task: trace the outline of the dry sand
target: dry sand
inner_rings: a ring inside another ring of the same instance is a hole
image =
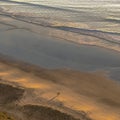
[[[85,114],[89,117],[94,120],[119,120],[120,116],[120,84],[114,81],[115,80],[110,80],[105,74],[101,72],[91,73],[82,72],[65,69],[50,70],[37,67],[38,66],[31,65],[21,62],[12,61],[4,59],[0,59],[0,83],[10,84],[11,85],[26,89],[25,90],[25,93],[21,100],[20,100],[18,104],[21,105],[31,104],[32,105],[39,105],[48,106],[50,107],[69,114],[77,118],[81,118],[81,113]]]

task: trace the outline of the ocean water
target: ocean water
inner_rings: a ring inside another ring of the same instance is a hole
[[[92,1],[88,0],[0,0],[0,13],[16,19],[31,23],[32,24],[36,24],[47,28],[51,28],[51,31],[57,30],[61,30],[57,33],[52,32],[53,36],[57,37],[61,37],[59,32],[62,31],[62,38],[65,39],[70,40],[72,35],[72,40],[70,41],[73,41],[77,43],[82,44],[94,45],[111,49],[118,51],[120,51],[120,1],[118,0],[96,0]],[[67,33],[67,38],[66,36]],[[70,36],[68,35],[71,34]]]
[[[120,0],[96,0],[92,1],[88,0],[55,0],[0,0],[0,53],[11,56],[17,59],[48,68],[66,68],[89,71],[100,70],[104,70],[110,72],[112,77],[116,79],[120,80],[120,27]],[[44,35],[39,34],[43,30],[44,28]],[[67,41],[69,41],[76,43],[74,44]],[[34,27],[30,25],[38,26]],[[78,44],[86,44],[84,45],[80,45]],[[92,45],[94,45],[94,47],[89,46]],[[99,47],[104,47],[104,49]]]
[[[120,53],[110,50],[102,48],[97,47],[95,46],[93,47],[85,45],[79,45],[69,42],[65,40],[64,41],[50,37],[43,36],[21,29],[22,30],[17,30],[1,32],[0,33],[0,53],[14,58],[15,59],[23,61],[40,66],[41,67],[51,69],[64,69],[64,68],[76,70],[89,71],[106,71],[111,74],[108,74],[115,79],[116,79],[120,81]],[[6,25],[2,28],[6,29]]]

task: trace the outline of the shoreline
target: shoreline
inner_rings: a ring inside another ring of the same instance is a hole
[[[53,35],[56,33],[62,33],[59,31],[51,33],[50,28],[46,28],[39,26],[34,25],[30,23],[23,22],[16,20],[15,22],[14,20],[9,18],[4,17],[3,16],[3,20],[1,20],[0,21],[2,21],[6,24],[6,27],[4,31],[2,32],[6,32],[6,35],[4,36],[7,36],[7,33],[12,33],[13,35],[17,33],[17,34],[20,33],[21,35],[22,31],[25,31],[28,36],[32,34],[35,36],[38,36],[35,38],[44,39],[44,35],[48,39],[52,41],[55,45],[59,43],[65,43],[68,47],[68,45],[72,46],[72,45],[77,47],[77,48],[81,47],[83,51],[83,53],[88,46],[88,50],[91,50],[92,47],[92,52],[89,53],[91,53],[95,51],[98,51],[98,55],[100,53],[100,54],[105,52],[107,56],[108,53],[109,55],[109,59],[111,54],[111,57],[119,58],[120,52],[117,51],[112,49],[107,49],[107,48],[102,46],[102,47],[96,45],[92,45],[86,44],[87,45],[81,44],[77,44],[76,41],[75,41],[72,40],[76,40],[76,39],[72,37],[71,34],[72,33],[64,33],[71,36],[71,38],[72,41],[69,40],[64,39],[66,38],[60,38]],[[79,62],[75,60],[75,61],[72,66],[70,62],[70,66],[65,66],[66,69],[66,67],[68,68],[85,71],[90,71],[103,70],[108,72],[111,71],[111,73],[108,73],[111,78],[114,79],[118,79],[116,80],[120,81],[120,79],[117,77],[116,78],[116,74],[112,76],[110,75],[114,72],[112,67],[108,68],[104,68],[104,67],[99,68],[99,63],[102,67],[102,64],[98,62],[98,69],[93,63],[90,67],[87,60],[87,62],[86,63],[82,62],[79,63],[82,65],[75,65],[76,62]],[[62,65],[68,65],[62,61],[65,60],[60,61],[53,59],[50,58],[51,62],[52,61],[56,60],[55,61],[58,65],[59,66],[54,66],[52,67],[52,65],[50,66],[44,62],[40,63],[37,62],[37,65],[41,66],[42,63],[43,67],[42,65],[43,68],[45,63],[45,67],[48,66],[47,68],[54,68],[54,67],[59,68],[61,64],[62,66],[60,67],[65,67]],[[36,59],[31,62],[32,61],[28,61],[32,58],[28,59],[24,59],[24,57],[25,56],[21,56],[22,59],[20,60],[28,62],[35,64]],[[11,56],[16,59],[19,59],[19,57],[17,58],[14,56],[11,55],[16,54],[16,53],[11,54],[13,53],[8,54],[7,52],[3,53],[5,52],[2,53]],[[83,66],[82,64],[85,64],[87,63],[89,67]],[[87,51],[86,53],[85,52],[86,56],[84,59],[86,59],[87,55]],[[45,35],[47,33],[49,33],[49,35]],[[61,45],[61,48],[65,46]],[[4,48],[8,49],[7,48],[6,45]],[[116,63],[117,65],[118,60],[117,59]],[[115,64],[114,62],[112,63],[111,61],[111,64]],[[32,51],[31,52],[31,54],[34,54]],[[37,57],[37,59],[38,59],[40,60],[41,59]],[[103,56],[101,54],[100,58]],[[58,51],[61,51],[59,48]],[[64,56],[62,53],[58,53],[61,54]],[[118,67],[119,67],[119,63],[118,62]],[[91,70],[92,66],[93,65],[93,68]],[[78,37],[80,36],[74,35]],[[4,41],[3,39],[3,43],[4,45]],[[20,44],[18,43],[16,42],[16,44]],[[2,49],[2,45],[1,43],[1,47]],[[67,50],[69,49],[65,49],[65,51]],[[71,53],[74,54],[75,52]],[[4,21],[3,21],[4,19],[6,20]],[[43,46],[45,46],[44,43]],[[75,48],[74,46],[73,50]],[[82,55],[82,53],[79,54]],[[50,53],[49,57],[51,55]],[[96,56],[99,57],[99,55]],[[99,59],[96,60],[99,61]],[[120,68],[117,68],[119,70]],[[118,77],[119,74],[117,74]],[[43,35],[43,38],[40,37],[42,37]],[[51,39],[56,39],[54,40]],[[13,43],[15,42],[10,42]],[[46,44],[47,46],[47,41]],[[51,49],[53,48],[48,48]],[[44,48],[43,51],[45,50]],[[94,54],[93,57],[95,56]],[[57,56],[52,56],[55,57]],[[78,59],[80,60],[79,57]],[[30,39],[29,37],[28,39]],[[34,37],[33,39],[35,39]],[[10,41],[12,41],[11,39]],[[100,50],[101,52],[99,52]],[[56,54],[55,52],[54,54]],[[36,57],[35,55],[34,57]],[[41,55],[40,57],[42,57]],[[75,57],[77,57],[76,55]],[[83,55],[82,57],[84,57]],[[59,59],[58,57],[57,59]],[[106,57],[105,59],[107,59]],[[116,67],[116,65],[114,66]],[[109,67],[108,65],[107,67]],[[12,30],[14,31],[11,31]],[[18,32],[15,32],[16,31]],[[8,42],[9,44],[9,41]],[[22,46],[21,47],[22,49]],[[79,49],[78,50],[79,52]],[[37,55],[38,57],[38,54]],[[68,57],[69,59],[69,56]],[[92,60],[92,57],[91,58]],[[107,65],[107,62],[106,63]],[[81,67],[78,67],[79,66]]]

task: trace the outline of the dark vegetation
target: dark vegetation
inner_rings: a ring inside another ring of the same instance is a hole
[[[22,89],[17,88],[10,85],[2,84],[0,84],[0,104],[7,104],[15,102],[20,100],[24,93],[24,90]]]
[[[31,104],[30,105],[28,104],[29,105],[19,106],[19,105],[16,106],[15,104],[13,104],[13,107],[10,108],[10,109],[7,109],[7,106],[5,105],[9,104],[12,105],[11,103],[13,103],[17,101],[19,103],[20,100],[22,97],[25,91],[24,89],[18,88],[17,87],[14,87],[10,85],[7,85],[7,84],[2,84],[2,83],[0,83],[0,105],[1,105],[1,108],[0,108],[0,120],[15,120],[13,117],[13,116],[16,116],[16,118],[17,118],[16,113],[17,112],[18,115],[19,113],[25,117],[21,119],[21,118],[18,117],[19,119],[16,119],[16,120],[92,120],[87,117],[86,114],[83,115],[81,112],[81,119],[77,119],[77,118],[72,117],[71,115],[68,115],[67,113],[63,113],[57,110],[54,110],[54,109],[45,106],[31,105]],[[13,113],[15,113],[15,114],[12,114],[12,117],[7,112],[3,112],[1,108],[3,107],[4,108],[8,111],[10,110],[11,111],[11,110],[14,111]],[[16,110],[18,110],[16,111]],[[15,106],[14,106],[15,105]],[[16,108],[15,108],[16,107]]]
[[[12,116],[5,112],[0,112],[0,120],[15,120]]]
[[[76,119],[74,118],[70,115],[68,115],[57,110],[54,110],[48,107],[39,106],[35,105],[25,105],[23,108],[23,112],[27,117],[29,120],[79,120],[81,119]]]

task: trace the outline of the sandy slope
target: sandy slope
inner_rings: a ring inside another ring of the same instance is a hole
[[[74,117],[81,118],[81,113],[84,114],[95,120],[119,120],[120,116],[120,88],[119,83],[113,82],[115,81],[110,80],[102,73],[88,73],[69,70],[65,69],[55,70],[49,70],[41,68],[36,67],[38,66],[29,65],[25,63],[12,61],[11,62],[7,61],[9,60],[1,59],[0,66],[0,78],[1,78],[0,82],[3,83],[21,87],[25,89],[25,91],[24,95],[20,101],[19,100],[19,105],[24,105],[28,104],[37,105],[41,105],[48,106],[66,113],[73,115]]]

